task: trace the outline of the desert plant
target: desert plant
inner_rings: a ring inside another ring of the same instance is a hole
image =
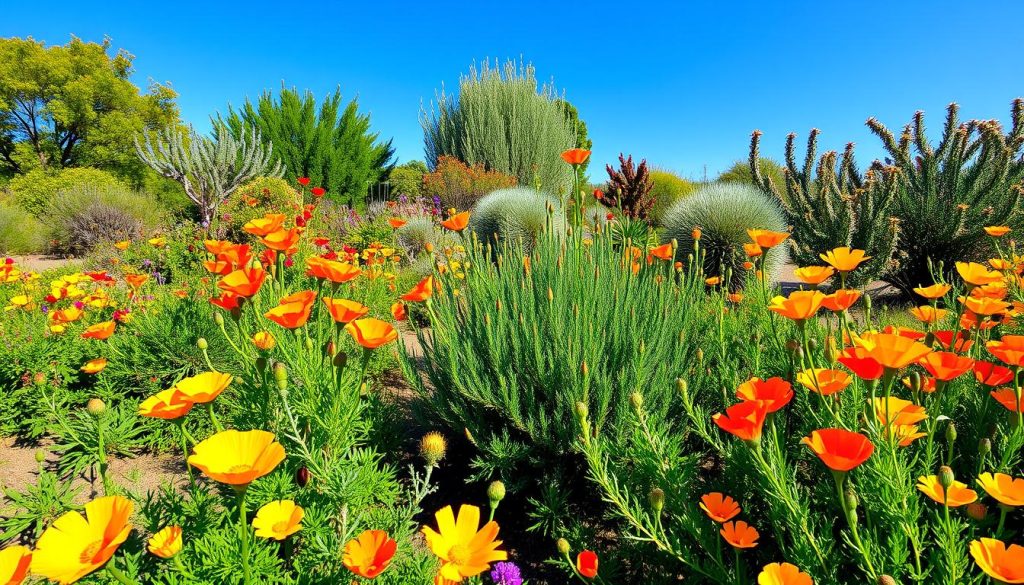
[[[460,210],[469,209],[483,196],[492,191],[516,185],[517,179],[513,176],[496,171],[486,169],[482,163],[470,165],[450,156],[441,156],[437,161],[433,171],[423,176],[423,192],[426,196],[438,199],[442,207],[453,207]]]
[[[37,217],[49,215],[48,210],[50,203],[58,193],[79,186],[98,189],[109,188],[125,188],[125,184],[108,172],[92,168],[79,168],[75,167],[56,171],[47,171],[36,169],[22,175],[14,176],[7,186],[12,201]]]
[[[650,178],[646,160],[641,160],[640,165],[634,165],[631,154],[628,158],[620,153],[619,158],[620,165],[618,171],[609,164],[605,166],[609,177],[607,189],[599,200],[608,207],[619,209],[626,216],[637,219],[647,219],[655,200],[649,195],[654,186]]]
[[[433,170],[443,156],[452,156],[471,165],[481,164],[487,169],[515,176],[522,185],[535,185],[552,192],[566,192],[572,187],[572,170],[558,157],[561,152],[577,145],[576,122],[568,117],[552,85],[538,85],[533,66],[509,61],[500,67],[485,61],[481,67],[472,66],[468,74],[461,77],[457,96],[440,91],[430,111],[423,110],[420,115],[424,134],[427,163]]]
[[[795,151],[795,134],[788,134],[785,152],[786,168],[784,185],[779,185],[770,173],[762,170],[759,154],[760,131],[752,133],[750,159],[751,172],[757,184],[780,202],[794,233],[789,245],[794,261],[801,265],[820,265],[820,251],[844,246],[865,250],[872,260],[854,275],[853,284],[863,284],[884,275],[890,267],[890,261],[900,239],[898,222],[893,219],[890,208],[900,182],[900,173],[896,168],[875,165],[862,175],[858,170],[854,158],[853,143],[848,144],[837,165],[837,153],[829,150],[816,159],[818,130],[813,128],[809,135],[802,167],[798,167]]]
[[[96,187],[82,185],[69,188],[58,193],[51,202],[44,220],[50,230],[51,250],[57,253],[76,255],[86,254],[102,243],[136,239],[156,227],[160,221],[160,213],[149,196],[124,187]]]
[[[257,130],[253,129],[239,139],[234,138],[228,130],[222,126],[216,130],[216,138],[210,138],[200,135],[191,127],[187,133],[174,129],[169,129],[159,133],[154,139],[147,135],[143,143],[136,142],[137,153],[144,162],[160,174],[182,184],[188,197],[199,207],[199,217],[204,226],[210,226],[219,205],[238,188],[255,177],[264,176],[272,177],[281,176],[284,170],[280,162],[274,162],[272,146],[264,146]]]
[[[665,213],[680,200],[694,193],[699,189],[699,185],[682,177],[671,171],[659,169],[651,169],[649,175],[653,186],[649,196],[655,201],[650,211],[650,220],[655,225],[663,225],[662,221]]]
[[[701,230],[700,245],[704,274],[724,277],[727,271],[731,276],[730,287],[734,290],[741,288],[746,278],[743,264],[747,259],[742,245],[751,241],[747,229],[763,229],[785,232],[786,224],[780,207],[754,186],[737,183],[715,183],[702,188],[693,195],[682,200],[666,212],[664,220],[666,239],[674,239],[678,242],[677,259],[687,262],[695,250],[694,228]],[[770,282],[775,281],[787,255],[782,247],[776,247],[766,252],[763,268],[766,279]]]
[[[889,212],[899,219],[900,236],[896,267],[884,278],[908,294],[913,287],[931,283],[933,277],[928,263],[943,263],[949,272],[955,261],[985,259],[990,251],[989,240],[979,226],[1006,225],[1017,227],[1024,225],[1018,206],[1024,186],[1024,98],[1013,101],[1010,130],[1005,133],[997,120],[959,122],[957,103],[948,106],[941,139],[934,147],[925,134],[924,112],[917,111],[911,123],[905,126],[898,140],[888,128],[872,117],[866,124],[881,140],[886,153],[902,177]]]
[[[42,252],[45,247],[46,241],[44,226],[33,216],[22,208],[0,201],[0,254],[26,254]]]
[[[526,250],[530,250],[541,233],[547,229],[552,229],[556,233],[564,229],[565,219],[558,200],[554,197],[527,187],[514,187],[495,191],[483,197],[474,208],[470,220],[470,228],[482,242],[498,248],[497,243],[503,240],[522,241]]]

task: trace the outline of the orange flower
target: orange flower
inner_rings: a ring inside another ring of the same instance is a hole
[[[194,406],[193,402],[175,388],[171,388],[159,392],[140,403],[138,410],[140,416],[170,420],[177,419],[187,414]]]
[[[741,511],[739,504],[732,497],[724,495],[719,492],[712,492],[701,497],[701,502],[699,506],[708,516],[712,520],[719,523],[725,523],[738,515]]]
[[[988,351],[1006,364],[1021,367],[1024,363],[1024,336],[1018,335],[1005,335],[999,340],[994,340],[986,342],[986,347]]]
[[[401,300],[412,302],[421,302],[430,298],[433,292],[434,277],[430,274],[418,283],[408,292],[400,297]]]
[[[752,258],[760,256],[763,254],[763,250],[758,244],[754,243],[744,243],[743,245],[744,251],[748,258]]]
[[[739,521],[733,522],[731,521],[724,524],[720,532],[723,538],[733,547],[743,549],[756,547],[759,534],[757,530],[743,521]]]
[[[217,287],[226,292],[238,297],[252,297],[259,291],[266,277],[266,272],[261,268],[256,267],[252,268],[244,268],[232,271],[217,282]]]
[[[817,368],[812,370],[805,370],[797,374],[796,381],[811,391],[826,396],[832,395],[848,387],[852,381],[850,375],[840,370],[832,369],[823,369]]]
[[[1014,478],[1008,475],[1000,473],[991,474],[986,472],[981,474],[977,480],[978,485],[982,487],[990,496],[999,501],[1001,505],[1011,507],[1024,507],[1024,479],[1020,478]]]
[[[821,259],[839,271],[844,273],[852,271],[864,262],[872,258],[865,255],[865,251],[848,247],[838,247],[826,253],[820,254]]]
[[[886,368],[897,370],[917,361],[932,350],[929,347],[910,338],[902,335],[886,333],[881,333],[859,337],[854,340],[857,346],[865,350],[869,356]]]
[[[402,302],[396,302],[391,305],[391,311],[393,318],[397,321],[404,321],[408,318],[405,306]]]
[[[576,568],[580,575],[588,579],[592,579],[596,577],[598,573],[599,560],[597,555],[594,551],[588,550],[583,550],[577,555],[576,564]]]
[[[769,413],[776,412],[790,402],[794,395],[791,384],[778,376],[764,380],[758,377],[752,377],[738,387],[736,394],[739,399],[746,401],[759,401],[764,402]]]
[[[451,231],[460,232],[464,230],[468,225],[470,214],[469,210],[454,215],[445,221],[440,222],[441,226]]]
[[[268,474],[284,460],[286,455],[283,446],[275,440],[274,434],[263,430],[240,431],[231,429],[215,434],[194,446],[192,455],[188,457],[187,463],[198,469],[212,480],[230,485],[239,486],[247,485],[253,481]]]
[[[808,266],[795,269],[794,274],[798,279],[807,284],[814,285],[819,285],[833,276],[835,271],[832,267],[822,266]]]
[[[828,428],[813,431],[810,436],[804,438],[800,441],[809,447],[822,461],[825,465],[834,471],[841,472],[847,472],[857,467],[866,461],[874,451],[874,446],[865,435],[839,428]]]
[[[974,360],[957,354],[952,352],[938,351],[934,351],[921,358],[920,362],[923,367],[938,380],[948,381],[956,378],[971,370],[974,365]]]
[[[986,226],[983,228],[987,235],[994,237],[1001,237],[1011,232],[1011,228],[1007,226]]]
[[[272,334],[266,331],[260,331],[253,335],[251,339],[252,343],[260,350],[268,351],[276,345],[276,340]]]
[[[988,317],[1004,313],[1010,308],[1010,304],[1000,300],[987,297],[979,297],[972,296],[964,298],[962,296],[961,299],[967,309],[974,315]]]
[[[261,243],[269,249],[286,253],[296,247],[301,234],[300,228],[295,227],[288,230],[280,229],[270,233],[260,239]]]
[[[970,543],[970,552],[976,563],[988,576],[1000,583],[1024,583],[1024,546],[1012,544],[1008,547],[1004,542],[989,538],[981,538]]]
[[[727,432],[745,441],[755,442],[760,440],[763,424],[768,411],[765,403],[758,401],[744,401],[727,408],[725,414],[717,413],[713,415],[712,419],[714,423]]]
[[[398,229],[406,225],[407,221],[403,219],[394,217],[388,219],[390,225],[395,229]]]
[[[563,151],[561,154],[561,158],[567,163],[571,165],[576,166],[583,164],[591,154],[590,150],[579,148],[574,148]]]
[[[182,394],[187,400],[197,403],[209,403],[216,399],[232,382],[233,378],[230,374],[219,372],[209,371],[185,378],[177,382],[173,388]]]
[[[992,271],[983,265],[975,262],[956,262],[956,269],[965,283],[974,286],[980,286],[996,282],[1000,282],[1003,278],[1002,274],[996,271]]]
[[[977,360],[973,367],[976,379],[979,383],[990,386],[997,386],[1008,383],[1013,379],[1014,375],[1013,371],[1008,368],[989,362]]]
[[[266,216],[249,221],[243,226],[243,230],[248,233],[260,237],[264,237],[281,229],[286,219],[285,214],[267,214]],[[211,253],[216,253],[211,250]]]
[[[829,310],[835,312],[840,312],[846,310],[856,302],[861,296],[861,292],[851,289],[839,289],[823,298],[821,306]]]
[[[80,369],[83,373],[90,374],[98,374],[104,370],[108,363],[106,358],[95,358],[85,363]]]
[[[110,337],[114,332],[117,324],[113,321],[104,321],[88,327],[81,335],[82,338],[91,339],[104,340]]]
[[[938,299],[943,297],[948,293],[952,285],[936,283],[927,287],[918,287],[913,289],[917,294],[927,299]]]
[[[1024,412],[1024,401],[1017,395],[1015,390],[1011,388],[1001,388],[990,392],[990,395],[998,402],[1008,410],[1014,413],[1020,413]]]
[[[397,549],[397,542],[388,536],[386,532],[379,530],[366,530],[355,539],[351,540],[345,545],[343,553],[343,563],[349,570],[363,578],[372,579],[381,574],[389,565]]]
[[[930,475],[928,476],[921,476],[918,480],[917,489],[929,497],[936,502],[951,507],[958,507],[975,502],[977,499],[977,493],[973,490],[969,489],[964,483],[954,480],[947,491],[942,485],[937,475]]]
[[[733,303],[741,303],[744,297],[743,293],[736,292],[734,293],[730,293],[726,296],[728,300]]]
[[[973,344],[973,341],[965,336],[964,332],[957,332],[955,336],[956,340],[954,348],[954,332],[950,330],[933,331],[934,337],[944,349],[959,352],[967,352]]]
[[[344,299],[337,299],[325,297],[322,300],[335,322],[348,324],[352,320],[365,316],[369,311],[369,307],[355,301]]]
[[[211,239],[207,240],[204,240],[204,248],[211,254],[216,256],[226,252],[234,245],[232,242],[224,240],[216,240]],[[283,222],[283,215],[282,220]]]
[[[893,396],[886,398],[876,398],[869,401],[875,411],[876,417],[880,423],[886,426],[894,425],[899,426],[913,425],[929,418],[923,406],[914,405],[912,402]]]
[[[914,307],[910,309],[910,313],[917,319],[922,322],[928,324],[934,324],[944,319],[949,311],[942,309],[937,309],[928,305],[924,305],[922,306]]]
[[[748,235],[753,242],[763,249],[771,248],[779,244],[788,238],[790,234],[785,232],[776,232],[768,230],[758,229],[747,229]]]
[[[818,291],[813,291],[793,291],[788,297],[777,296],[772,299],[768,309],[784,317],[797,321],[803,321],[815,315],[826,295]]]
[[[30,568],[32,557],[32,551],[27,547],[19,545],[14,545],[0,550],[0,581],[6,585],[20,585],[26,578]]]
[[[316,256],[311,256],[306,259],[307,270],[306,274],[313,277],[327,280],[338,284],[350,281],[358,277],[361,272],[359,267],[350,263],[331,260]]]
[[[654,257],[663,260],[671,260],[673,256],[672,243],[667,243],[650,249],[649,254]]]
[[[277,306],[268,311],[264,316],[274,322],[288,329],[293,329],[303,326],[308,320],[316,295],[315,291],[301,291],[282,298]]]
[[[797,566],[789,563],[772,563],[765,566],[762,571],[758,576],[757,585],[813,585],[813,580],[808,574],[801,572]]]
[[[125,275],[125,280],[132,288],[137,289],[139,288],[148,280],[149,276],[145,274],[139,274],[132,273]]]
[[[133,509],[133,502],[121,496],[115,495],[97,498],[85,505],[85,516],[76,511],[68,512],[59,517],[45,530],[36,543],[36,551],[32,554],[31,572],[64,585],[75,583],[87,575],[103,567],[126,540],[132,529],[130,521]]]
[[[358,344],[367,349],[374,349],[391,342],[397,340],[397,332],[391,324],[381,320],[373,318],[366,318],[353,321],[347,324],[345,329],[353,338]]]
[[[718,286],[721,282],[721,277],[717,276],[713,276],[705,279],[705,284],[708,286]]]

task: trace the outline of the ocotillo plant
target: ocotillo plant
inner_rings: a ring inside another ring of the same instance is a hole
[[[761,131],[753,131],[749,159],[755,183],[780,201],[796,236],[790,240],[793,260],[799,265],[820,265],[819,251],[844,246],[865,250],[873,258],[857,276],[858,284],[881,277],[890,269],[890,262],[899,240],[900,226],[890,211],[899,183],[899,173],[896,168],[876,163],[863,174],[858,170],[854,157],[854,144],[848,143],[837,165],[837,153],[833,150],[816,157],[819,130],[811,129],[802,167],[798,167],[795,152],[795,133],[788,134],[785,152],[785,185],[779,186],[761,170],[759,163],[759,143]]]

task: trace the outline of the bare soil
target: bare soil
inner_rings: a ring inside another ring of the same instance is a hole
[[[25,255],[23,256],[13,256],[14,262],[24,270],[30,270],[40,272],[55,269],[67,268],[72,267],[80,263],[80,260],[74,259],[43,255]]]

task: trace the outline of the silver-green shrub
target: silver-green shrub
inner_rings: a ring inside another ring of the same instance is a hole
[[[666,212],[664,219],[666,239],[675,239],[678,243],[677,259],[685,262],[694,249],[693,229],[699,227],[702,233],[700,242],[706,274],[724,276],[723,271],[728,270],[732,276],[731,286],[739,288],[745,280],[742,264],[747,259],[742,245],[750,241],[747,229],[786,230],[786,223],[780,206],[753,185],[737,183],[715,183],[702,188],[691,196],[680,201]],[[775,281],[786,258],[785,246],[778,246],[766,252],[764,267],[766,279]]]
[[[679,201],[697,191],[701,186],[693,181],[688,180],[669,170],[653,169],[649,174],[654,186],[649,195],[655,200],[650,213],[650,221],[657,226],[663,225],[662,221],[666,212]]]
[[[430,109],[421,112],[427,162],[432,168],[440,156],[452,156],[470,165],[482,163],[486,168],[515,176],[521,185],[535,185],[552,192],[568,191],[572,184],[572,169],[559,156],[561,152],[576,145],[575,123],[568,119],[554,87],[548,84],[538,85],[533,66],[510,60],[500,67],[486,62],[478,69],[475,65],[460,78],[458,95],[447,93],[442,87]]]
[[[513,187],[492,192],[481,199],[474,208],[470,220],[470,229],[477,234],[479,240],[493,246],[502,240],[521,241],[527,250],[531,249],[540,233],[549,227],[556,233],[564,229],[565,219],[558,200],[552,196],[527,187]]]
[[[49,235],[53,253],[80,255],[88,252],[101,243],[138,238],[161,223],[160,212],[151,197],[122,186],[99,186],[85,184],[70,187],[58,193],[50,203],[43,221],[49,228]]]
[[[41,252],[45,246],[46,239],[43,227],[37,219],[21,207],[0,201],[0,256],[8,254],[24,254]]]
[[[450,234],[442,231],[435,219],[429,216],[411,216],[407,218],[407,223],[397,230],[396,236],[398,245],[403,249],[410,258],[415,258],[425,251],[427,244],[431,244],[436,248],[441,248],[455,241]]]

